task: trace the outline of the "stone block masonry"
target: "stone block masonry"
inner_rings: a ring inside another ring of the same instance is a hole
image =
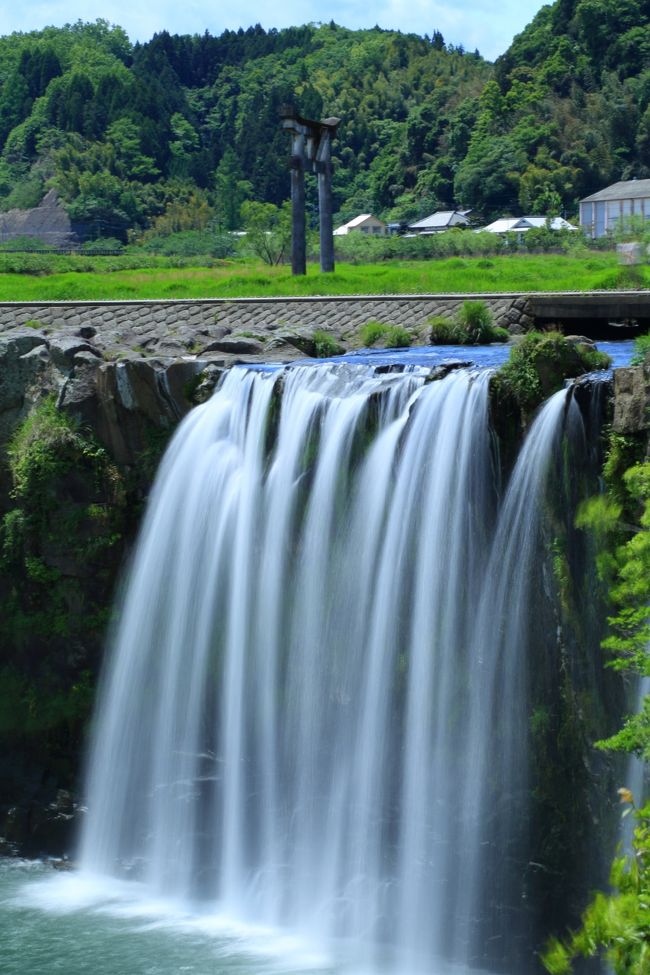
[[[370,320],[410,329],[415,344],[428,344],[429,318],[439,315],[452,318],[466,300],[482,300],[490,307],[496,323],[514,334],[530,328],[533,323],[528,298],[521,294],[493,295],[456,295],[371,296],[98,302],[0,303],[0,335],[16,330],[31,329],[49,339],[62,333],[90,341],[95,352],[108,360],[133,355],[147,357],[151,356],[222,355],[225,366],[239,361],[296,359],[303,356],[308,347],[305,343],[317,329],[327,331],[344,349],[359,347],[359,330]]]

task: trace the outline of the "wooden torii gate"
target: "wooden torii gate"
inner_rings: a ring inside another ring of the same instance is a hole
[[[281,113],[281,126],[292,134],[291,176],[292,224],[292,275],[306,275],[305,192],[304,176],[306,167],[310,164],[318,180],[320,248],[320,267],[322,272],[330,272],[334,270],[331,145],[340,119],[332,117],[319,122],[303,118],[296,113],[293,106],[283,106]]]

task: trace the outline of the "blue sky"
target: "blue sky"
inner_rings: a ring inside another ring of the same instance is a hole
[[[284,0],[276,5],[258,0],[240,0],[236,3],[200,2],[193,0],[101,0],[90,4],[85,0],[4,0],[0,14],[0,36],[16,31],[38,30],[47,25],[61,26],[66,23],[103,18],[124,28],[132,41],[149,39],[155,32],[166,29],[172,33],[218,33],[227,28],[234,29],[260,23],[267,29],[330,20],[351,28],[378,26],[421,34],[441,30],[447,43],[462,44],[469,50],[478,49],[485,58],[493,59],[505,51],[513,37],[524,28],[543,5],[539,0],[415,0],[378,0],[373,4],[349,0]]]

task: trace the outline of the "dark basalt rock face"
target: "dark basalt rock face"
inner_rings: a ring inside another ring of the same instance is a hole
[[[84,741],[116,584],[135,537],[142,509],[161,455],[178,422],[194,404],[211,393],[223,370],[210,359],[128,358],[107,363],[92,344],[93,336],[45,335],[28,328],[0,336],[0,646],[0,853],[70,855],[80,806],[76,793]]]

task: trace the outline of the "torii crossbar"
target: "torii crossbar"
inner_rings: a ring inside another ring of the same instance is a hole
[[[292,106],[284,106],[281,111],[281,126],[292,134],[291,174],[292,226],[292,275],[306,275],[305,191],[304,176],[308,163],[317,175],[318,183],[320,247],[320,267],[322,272],[330,272],[334,270],[333,219],[332,208],[332,178],[331,145],[340,119],[332,117],[319,122],[303,118],[297,114]]]

